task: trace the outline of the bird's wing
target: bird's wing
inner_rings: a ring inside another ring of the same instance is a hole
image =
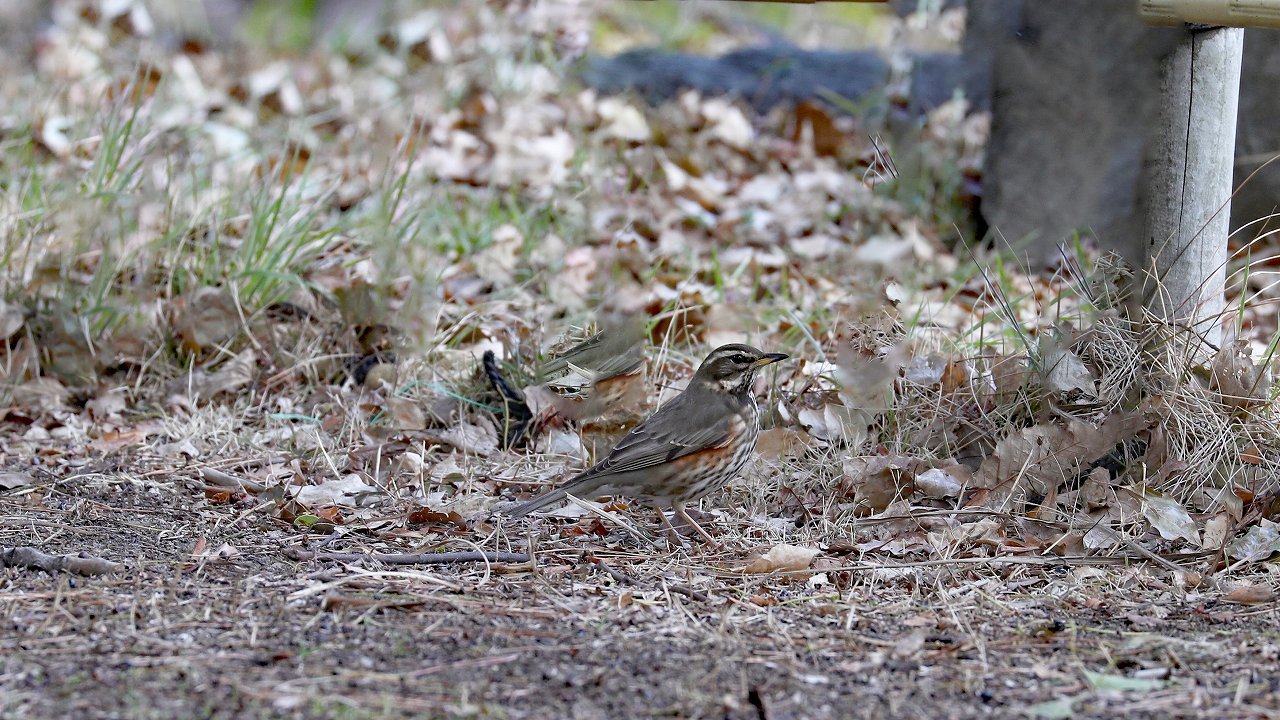
[[[729,412],[723,399],[699,393],[695,396],[686,393],[665,406],[621,440],[604,459],[580,475],[576,480],[587,480],[601,476],[641,470],[662,464],[696,452],[725,446],[732,440],[737,413]]]
[[[553,377],[566,371],[573,372],[575,367],[584,370],[588,380],[611,377],[631,372],[638,368],[644,361],[644,346],[643,325],[636,317],[610,322],[599,332],[545,363],[540,370],[544,377]]]

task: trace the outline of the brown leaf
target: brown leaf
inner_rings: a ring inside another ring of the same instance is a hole
[[[780,460],[791,455],[801,453],[810,443],[809,436],[801,433],[791,428],[771,428],[760,433],[757,445],[757,452],[760,457],[775,460]]]
[[[235,300],[228,289],[215,287],[202,287],[175,300],[172,309],[172,325],[183,349],[194,354],[225,342],[239,332],[242,322]]]
[[[1253,361],[1248,340],[1243,338],[1223,346],[1210,362],[1210,371],[1211,387],[1218,392],[1223,402],[1234,408],[1245,408],[1265,401],[1270,396],[1270,379],[1265,367],[1257,367]]]
[[[231,491],[210,487],[206,487],[204,491],[206,499],[212,504],[225,504],[231,501],[233,494]]]
[[[329,521],[335,524],[342,524],[343,518],[340,510],[336,505],[312,509],[312,513],[320,519]]]
[[[467,530],[467,523],[457,512],[451,511],[444,512],[436,511],[424,506],[411,511],[407,517],[408,522],[412,524],[445,525],[450,525],[462,530]]]
[[[123,430],[104,433],[90,443],[89,448],[97,452],[107,453],[144,442],[153,430],[149,427],[140,426],[127,430]]]
[[[1220,598],[1225,602],[1240,604],[1257,604],[1273,602],[1276,598],[1276,592],[1268,587],[1250,585],[1241,585],[1226,593]]]
[[[387,403],[387,409],[395,429],[410,431],[417,430],[424,430],[427,426],[425,415],[420,405],[413,399],[396,396],[389,399]]]
[[[1051,391],[1064,394],[1078,391],[1088,398],[1097,398],[1096,376],[1084,363],[1078,355],[1070,349],[1065,341],[1047,334],[1040,335],[1039,349],[1044,370],[1043,382],[1045,387]]]
[[[823,156],[835,156],[846,138],[837,127],[830,114],[819,104],[806,100],[795,107],[794,116],[790,125],[789,139],[794,143],[799,144],[805,140],[810,140],[815,154]]]
[[[973,477],[977,487],[992,489],[995,496],[1003,498],[1023,491],[1042,496],[1048,494],[1050,488],[1077,476],[1085,466],[1106,455],[1119,443],[1133,437],[1147,423],[1139,414],[1112,415],[1098,427],[1075,419],[1065,425],[1043,424],[1011,432],[998,442],[993,453],[985,459]]]

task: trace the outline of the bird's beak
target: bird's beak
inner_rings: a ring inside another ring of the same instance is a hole
[[[768,353],[752,363],[752,367],[762,367],[787,359],[789,355],[782,353]]]

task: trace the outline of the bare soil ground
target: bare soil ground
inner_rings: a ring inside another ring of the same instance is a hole
[[[92,475],[0,499],[0,545],[37,544],[47,552],[84,553],[125,563],[121,574],[86,578],[14,568],[0,570],[0,716],[20,718],[312,717],[679,718],[1002,717],[1074,717],[1273,717],[1280,712],[1280,637],[1275,606],[1252,609],[1177,590],[1146,566],[972,563],[847,562],[843,592],[805,577],[747,576],[728,570],[740,552],[642,550],[623,532],[538,547],[536,569],[466,565],[415,567],[289,561],[285,547],[316,543],[280,523],[228,505],[207,507],[199,486],[178,476]],[[593,560],[635,580],[620,583]]]

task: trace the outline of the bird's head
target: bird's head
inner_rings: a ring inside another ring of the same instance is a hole
[[[786,359],[788,355],[781,353],[767,353],[746,344],[730,344],[719,347],[711,352],[696,371],[693,382],[702,383],[717,391],[736,393],[747,392],[756,370],[764,366]]]

